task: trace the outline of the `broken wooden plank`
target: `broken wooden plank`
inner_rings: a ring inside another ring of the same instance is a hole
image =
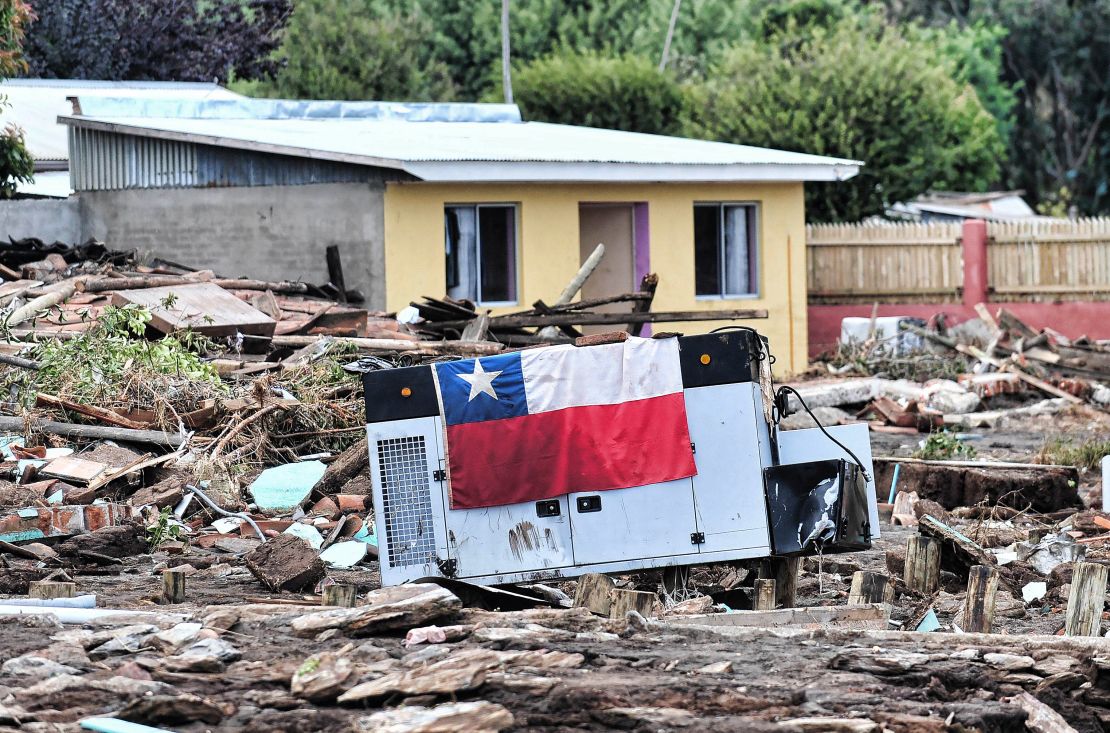
[[[797,626],[808,628],[830,628],[835,627],[885,629],[887,622],[887,610],[880,603],[870,605],[793,608],[782,608],[770,611],[734,611],[727,613],[681,616],[668,616],[658,621],[665,625],[676,625],[711,626],[720,631],[730,627],[764,627]]]
[[[177,447],[185,440],[185,434],[175,434],[154,430],[135,430],[124,428],[76,424],[34,419],[27,421],[20,417],[0,416],[0,431],[22,433],[25,427],[40,432],[64,437],[113,440]]]
[[[234,336],[238,333],[267,337],[273,335],[276,325],[272,318],[217,285],[210,283],[192,283],[185,285],[115,291],[112,298],[113,305],[121,306],[131,304],[143,307],[151,313],[150,326],[163,334],[188,329],[210,337]]]
[[[569,325],[603,325],[665,322],[720,321],[763,319],[768,318],[768,312],[763,309],[732,309],[709,311],[677,311],[634,313],[557,313],[548,315],[499,316],[491,319],[490,329],[538,327]],[[465,327],[467,321],[442,321],[421,323],[421,327],[432,327],[440,329],[461,328]]]

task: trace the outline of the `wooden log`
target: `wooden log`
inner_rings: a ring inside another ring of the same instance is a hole
[[[930,537],[914,536],[908,540],[904,574],[904,581],[910,589],[923,594],[932,594],[939,585],[939,578],[941,546],[939,541]]]
[[[184,570],[176,570],[168,569],[163,571],[163,602],[170,604],[177,604],[185,602],[186,594],[185,588],[186,576]]]
[[[768,317],[768,312],[763,309],[732,309],[712,311],[677,311],[634,313],[560,313],[547,315],[499,316],[491,318],[491,329],[496,330],[500,328],[520,328],[571,325],[602,325],[671,322],[721,321],[764,319]],[[464,328],[468,320],[427,322],[420,327],[443,329],[459,329]]]
[[[155,430],[135,430],[123,428],[65,423],[42,420],[32,420],[29,427],[39,432],[66,437],[99,440],[111,440],[142,443],[174,447],[180,446],[186,437],[181,434],[173,434]],[[0,416],[0,431],[22,433],[26,422],[20,417]]]
[[[45,600],[59,598],[72,598],[76,596],[76,584],[72,582],[42,581],[30,581],[28,594],[30,598]]]
[[[995,604],[995,599],[999,581],[999,575],[996,569],[980,565],[975,565],[969,571],[968,587],[964,610],[963,629],[969,632],[990,633],[992,628]]]
[[[789,608],[796,605],[797,584],[801,563],[801,558],[774,557],[761,560],[758,576],[764,579],[773,579],[776,584],[776,592],[775,599],[776,607],[784,607]]]
[[[81,292],[100,292],[131,289],[139,289],[196,284],[202,282],[210,282],[228,290],[248,290],[269,291],[280,294],[306,294],[309,289],[306,283],[288,281],[274,282],[246,279],[217,278],[192,276],[191,277],[158,275],[145,275],[132,277],[87,279],[77,287]]]
[[[615,582],[605,574],[591,573],[579,577],[574,602],[574,607],[584,607],[593,613],[606,617],[610,616],[612,605],[612,594],[615,589]]]
[[[327,606],[350,607],[356,606],[357,598],[357,586],[349,584],[337,584],[325,586],[322,598],[322,605]]]
[[[43,293],[22,306],[11,313],[4,321],[8,329],[36,317],[43,312],[66,300],[74,294],[81,277],[70,280],[62,281],[44,289]]]
[[[649,312],[651,308],[652,303],[659,279],[657,274],[653,273],[648,273],[641,279],[640,291],[647,294],[647,298],[639,300],[633,304],[632,312],[637,314]],[[628,333],[633,336],[640,336],[643,329],[643,323],[630,323],[627,330]]]
[[[857,571],[853,575],[847,602],[848,606],[879,603],[892,604],[894,597],[894,586],[886,575],[879,573],[863,571]]]
[[[1069,636],[1101,636],[1101,620],[1107,587],[1108,567],[1100,564],[1083,562],[1076,562],[1074,566],[1073,575],[1066,616],[1065,634]]]
[[[761,578],[754,581],[753,610],[760,611],[767,611],[774,610],[776,606],[775,602],[776,598],[776,583],[774,579],[766,578]]]
[[[504,344],[485,341],[412,341],[401,339],[377,339],[353,337],[331,337],[338,343],[353,346],[361,350],[372,351],[411,352],[420,352],[450,354],[496,354],[504,350]],[[271,343],[275,346],[302,347],[314,344],[323,337],[312,335],[277,335],[272,338]],[[461,329],[470,321],[458,321]]]
[[[4,364],[21,368],[32,370],[37,370],[41,369],[41,363],[33,360],[6,354],[0,354],[0,364]]]
[[[368,442],[364,437],[357,442],[350,446],[337,456],[335,460],[328,464],[322,477],[313,489],[311,497],[315,500],[338,493],[347,482],[354,478],[369,465]]]
[[[610,612],[610,619],[624,619],[630,611],[635,611],[646,618],[652,616],[652,611],[656,597],[655,593],[625,589],[614,589]]]

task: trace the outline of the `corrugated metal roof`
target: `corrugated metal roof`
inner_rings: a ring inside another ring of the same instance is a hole
[[[67,128],[58,122],[58,116],[72,114],[72,106],[67,97],[77,96],[90,101],[100,97],[139,99],[207,100],[220,99],[241,99],[244,98],[216,84],[185,82],[131,82],[84,80],[32,79],[9,79],[0,84],[0,94],[5,95],[10,104],[0,109],[0,127],[13,122],[24,130],[28,149],[35,161],[68,161]]]
[[[70,116],[59,119],[67,124],[117,133],[398,169],[427,181],[648,181],[843,180],[854,176],[862,162],[725,143],[545,123],[421,122],[366,119],[215,119]]]
[[[319,119],[393,120],[412,122],[455,122],[518,123],[523,120],[516,104],[468,103],[353,101],[258,99],[243,97],[235,99],[167,99],[113,97],[109,96],[90,98],[81,95],[80,115],[92,117],[185,118],[230,120]]]

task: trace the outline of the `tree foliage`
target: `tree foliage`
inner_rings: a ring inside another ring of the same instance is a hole
[[[281,33],[291,11],[291,0],[71,0],[44,0],[35,4],[38,18],[28,30],[25,48],[29,76],[52,78],[151,80],[224,81],[232,77],[251,79],[273,74],[280,64],[272,54],[281,42]]]
[[[1074,204],[1083,213],[1110,212],[1110,73],[1110,0],[1074,0],[1070,2],[1047,2],[1043,0],[953,0],[941,4],[927,0],[886,0],[898,20],[913,20],[944,27],[954,24],[962,28],[984,23],[1006,29],[1002,44],[1001,83],[1014,91],[1017,101],[1004,169],[1004,184],[1024,190],[1036,202],[1065,209]]]
[[[607,56],[594,52],[572,53],[544,57],[518,69],[514,74],[514,94],[524,116],[529,119],[648,133],[675,134],[681,130],[684,97],[682,89],[672,75],[659,71],[655,63],[645,58],[633,56]]]
[[[21,54],[27,26],[35,18],[30,6],[23,0],[0,0],[0,79],[19,73],[27,66]],[[12,123],[0,130],[0,198],[8,199],[15,195],[17,184],[33,181],[34,161],[25,146],[23,131]],[[0,96],[0,108],[8,104],[7,99]]]
[[[881,212],[885,205],[934,189],[980,190],[990,185],[998,173],[997,159],[1004,148],[993,118],[984,109],[973,89],[954,80],[949,64],[939,61],[933,46],[909,39],[890,28],[875,32],[843,23],[830,32],[817,32],[799,46],[784,43],[746,44],[733,48],[713,70],[706,84],[695,91],[689,133],[718,140],[835,156],[866,161],[859,175],[847,182],[807,186],[808,218],[819,221],[850,221]]]

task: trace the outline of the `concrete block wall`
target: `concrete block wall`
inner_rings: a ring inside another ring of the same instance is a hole
[[[330,183],[309,185],[145,190],[90,191],[80,193],[80,239],[94,236],[116,249],[136,249],[199,269],[211,269],[226,277],[244,276],[272,280],[301,280],[318,284],[329,281],[324,250],[331,245],[339,245],[347,287],[362,290],[369,308],[384,308],[384,188],[379,184],[357,183]]]
[[[72,197],[68,199],[27,199],[0,201],[0,240],[6,241],[10,238],[17,239],[35,237],[49,243],[59,241],[71,244],[81,241],[81,219],[79,201]]]

